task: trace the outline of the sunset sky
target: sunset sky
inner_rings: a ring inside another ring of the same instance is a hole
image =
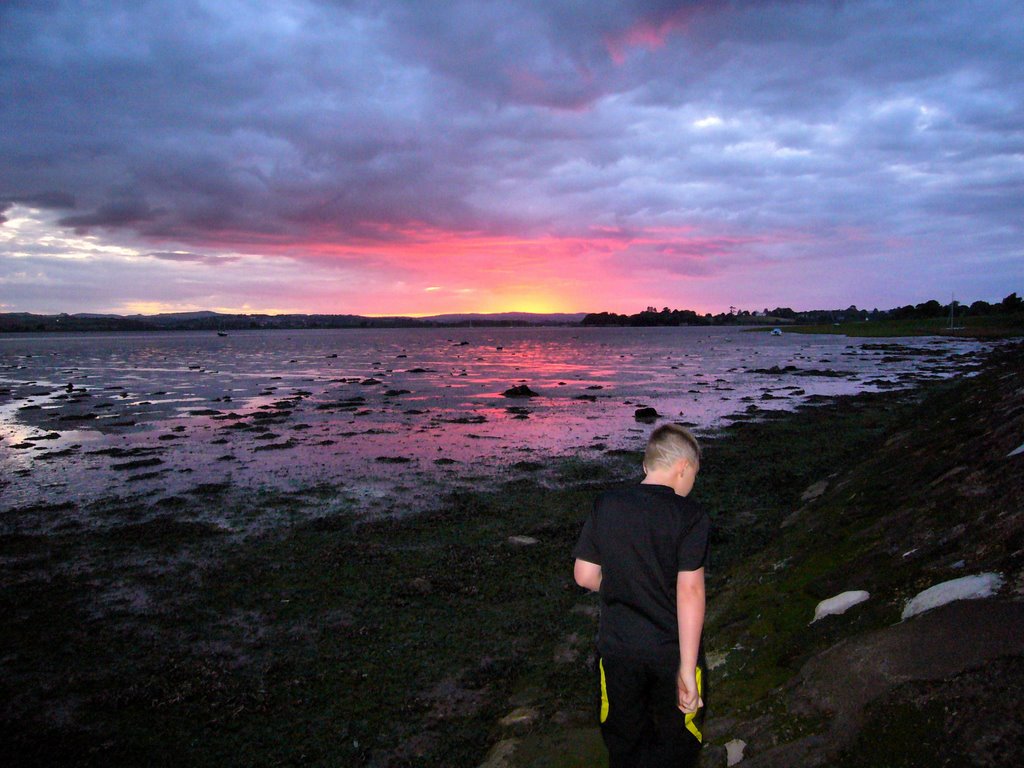
[[[889,307],[931,299],[994,300],[1024,288],[1024,8],[1020,0],[637,1],[583,0],[157,0],[149,2],[6,0],[0,5],[0,311],[152,313],[191,310],[429,315],[450,312],[642,310],[647,304],[719,312],[730,307]]]

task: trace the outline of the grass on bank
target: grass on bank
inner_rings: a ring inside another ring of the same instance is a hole
[[[900,337],[934,335],[956,338],[976,338],[987,339],[1010,338],[1024,336],[1024,313],[1009,313],[981,316],[968,316],[955,319],[955,328],[951,329],[949,318],[890,319],[845,322],[833,324],[778,326],[786,333],[823,334],[845,335],[851,337]]]

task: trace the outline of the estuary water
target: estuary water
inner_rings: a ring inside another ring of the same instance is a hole
[[[29,512],[40,505],[86,505],[110,497],[152,499],[212,483],[248,490],[291,490],[331,484],[350,507],[385,513],[399,505],[429,504],[440,488],[470,478],[502,477],[560,455],[600,456],[604,451],[641,448],[654,423],[635,418],[637,408],[654,407],[662,420],[682,422],[704,435],[734,421],[840,394],[905,386],[965,370],[985,347],[981,342],[932,338],[869,340],[832,336],[752,332],[730,328],[555,328],[294,330],[234,332],[225,337],[209,332],[0,336],[0,529],[34,527]],[[504,391],[525,384],[536,396],[506,397]],[[39,528],[51,526],[54,516],[40,516]]]

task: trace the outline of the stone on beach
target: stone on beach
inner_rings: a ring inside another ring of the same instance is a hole
[[[531,707],[522,706],[515,709],[499,721],[502,726],[508,728],[524,727],[530,725],[536,721],[539,715],[538,711]]]
[[[517,546],[526,546],[538,544],[538,539],[525,535],[514,535],[507,538],[510,544]]]
[[[527,384],[522,384],[511,387],[502,393],[503,396],[511,398],[516,397],[535,397],[540,396],[536,392],[529,388]]]
[[[828,485],[828,480],[821,480],[808,487],[801,496],[800,500],[804,502],[809,502],[823,495]]]
[[[745,747],[748,745],[742,739],[733,739],[725,743],[727,755],[727,765],[732,766],[737,764],[743,760]]]
[[[906,604],[901,616],[904,620],[918,614],[958,600],[982,599],[993,596],[1002,587],[1004,580],[1001,574],[991,572],[970,576],[962,577],[937,584],[919,593]]]
[[[657,419],[660,415],[656,409],[652,407],[642,407],[635,410],[634,418],[639,421],[652,421]]]
[[[870,595],[867,591],[859,590],[845,591],[818,603],[815,610],[811,624],[827,616],[843,614],[851,607],[869,599]]]
[[[512,738],[499,741],[490,751],[485,761],[479,768],[511,768],[514,754],[519,743],[519,739]]]

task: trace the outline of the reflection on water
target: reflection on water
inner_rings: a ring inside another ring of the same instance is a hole
[[[0,454],[2,510],[40,502],[85,501],[113,493],[170,494],[203,482],[227,482],[240,487],[294,488],[321,482],[340,484],[356,499],[385,499],[397,488],[428,497],[428,484],[464,473],[489,474],[525,459],[641,446],[651,426],[634,419],[636,407],[653,406],[662,416],[706,431],[757,409],[791,408],[811,397],[908,384],[919,378],[947,375],[983,345],[972,341],[901,339],[902,350],[838,336],[770,335],[719,328],[552,328],[544,329],[417,329],[237,332],[225,337],[202,333],[0,336]],[[517,384],[527,384],[537,397],[507,398],[501,393]]]

